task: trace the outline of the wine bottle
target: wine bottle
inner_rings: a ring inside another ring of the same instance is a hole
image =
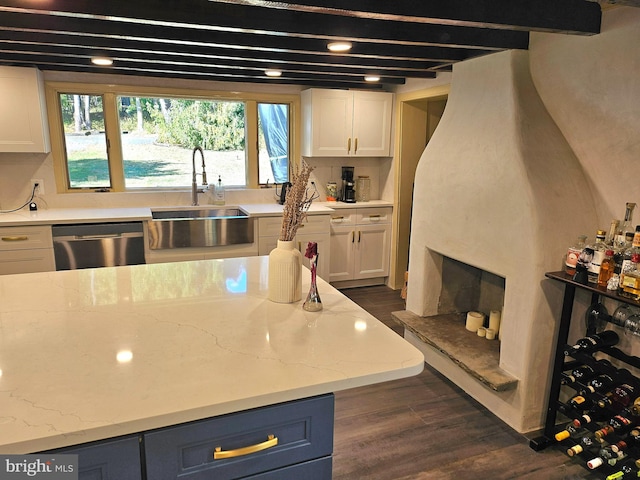
[[[607,436],[615,432],[619,433],[629,428],[629,429],[633,427],[634,421],[626,416],[624,415],[616,415],[609,420],[608,424],[594,432],[595,439],[603,439]]]
[[[638,396],[638,387],[629,382],[617,386],[609,392],[606,393],[604,397],[597,401],[599,407],[604,408],[611,408],[617,411],[624,409],[632,403]]]
[[[590,335],[579,340],[575,345],[565,348],[564,355],[571,356],[580,352],[590,352],[598,350],[604,347],[612,346],[617,344],[619,340],[617,333],[611,330],[606,330],[601,333]]]
[[[598,456],[588,461],[587,462],[587,467],[592,470],[598,468],[606,462],[611,466],[615,465],[618,461],[625,457],[626,455],[624,451],[613,449],[611,444],[600,449]]]
[[[560,442],[569,438],[577,436],[583,429],[574,426],[573,423],[568,423],[564,429],[556,433],[554,437],[556,441]]]
[[[584,382],[596,374],[593,368],[588,365],[582,365],[572,370],[570,374],[562,372],[561,385],[571,385],[577,382]]]
[[[599,374],[588,381],[584,388],[579,390],[579,394],[585,395],[591,393],[601,392],[602,391],[610,386],[614,383],[614,379],[610,375],[606,374]]]
[[[567,455],[572,457],[590,449],[592,449],[598,445],[596,441],[590,436],[583,436],[578,443],[567,449]]]

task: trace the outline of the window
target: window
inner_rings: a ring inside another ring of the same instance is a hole
[[[61,84],[50,84],[48,96],[53,97],[62,134],[58,140],[52,129],[55,162],[59,188],[64,183],[64,191],[85,191],[89,189],[105,191],[129,191],[143,189],[182,189],[191,187],[193,148],[199,145],[204,151],[208,181],[214,183],[219,175],[227,186],[256,188],[261,184],[282,183],[288,181],[290,151],[292,142],[290,137],[291,107],[298,98],[278,95],[277,101],[259,98],[252,99],[248,94],[231,94],[225,99],[222,94],[197,91],[162,91],[137,87],[136,91],[104,85],[73,85],[70,89]],[[196,172],[201,173],[200,158],[196,156]]]

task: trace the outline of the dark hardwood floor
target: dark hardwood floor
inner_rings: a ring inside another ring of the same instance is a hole
[[[599,478],[572,461],[563,453],[553,447],[537,453],[528,446],[528,439],[516,432],[438,372],[427,365],[422,373],[414,377],[336,393],[336,409],[333,480],[377,479],[382,480],[413,480],[417,479],[458,480],[541,479],[550,480]],[[401,335],[402,330],[391,317],[390,312],[404,309],[404,302],[400,297],[400,293],[383,286],[343,289],[344,294]]]

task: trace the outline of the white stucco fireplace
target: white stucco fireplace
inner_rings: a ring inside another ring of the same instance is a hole
[[[515,387],[500,391],[489,387],[446,355],[409,334],[407,338],[423,350],[427,362],[452,380],[517,431],[526,432],[539,428],[543,422],[551,358],[555,343],[557,319],[561,301],[561,290],[544,279],[544,272],[559,270],[566,247],[566,232],[588,231],[596,222],[595,208],[580,164],[541,101],[529,73],[529,53],[521,51],[507,51],[455,64],[450,96],[442,120],[422,156],[416,172],[410,250],[407,312],[423,318],[439,315],[443,304],[450,300],[442,279],[443,263],[446,258],[488,273],[491,283],[500,285],[502,305],[478,303],[478,309],[502,309],[501,341],[493,347],[498,356],[496,369],[517,380]],[[461,326],[459,339],[462,345],[471,334]]]

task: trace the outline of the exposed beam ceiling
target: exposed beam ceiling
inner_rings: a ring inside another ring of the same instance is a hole
[[[601,16],[600,5],[588,0],[410,0],[305,0],[293,2],[261,0],[119,0],[0,0],[0,65],[35,65],[44,70],[94,72],[225,81],[283,83],[322,87],[381,88],[388,84],[401,84],[408,78],[430,78],[459,61],[505,49],[527,49],[530,31],[585,35],[599,34]],[[345,40],[353,43],[352,51],[342,54],[327,51],[327,42]],[[112,67],[95,67],[89,59],[98,54],[115,59]],[[268,68],[282,70],[282,77],[268,79],[263,71]],[[382,79],[374,86],[363,81],[366,74],[376,74]]]

